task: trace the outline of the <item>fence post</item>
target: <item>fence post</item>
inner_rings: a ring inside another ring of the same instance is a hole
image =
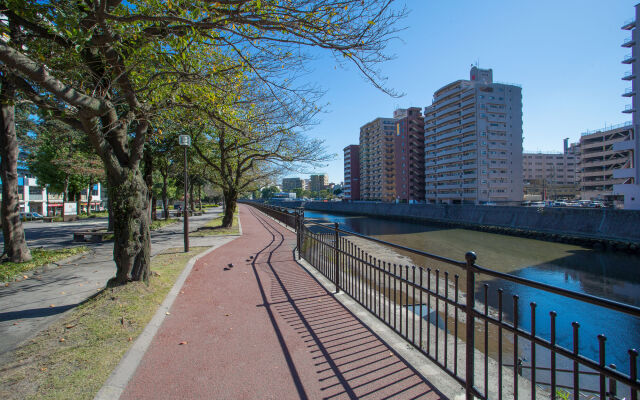
[[[297,232],[298,242],[298,255],[299,259],[302,259],[301,251],[301,247],[303,243],[304,227],[304,208],[298,208],[298,213],[297,211],[298,219],[298,228]]]
[[[300,217],[299,212],[296,208],[295,212],[295,216],[294,229],[296,233],[297,247],[296,245],[298,252],[298,259],[300,259],[301,252],[300,251],[301,242],[300,237],[300,220],[299,222]]]
[[[473,400],[474,396],[474,355],[475,351],[474,346],[475,339],[474,335],[475,321],[474,311],[475,299],[475,286],[474,265],[477,258],[475,252],[469,251],[465,255],[467,271],[466,272],[466,295],[467,297],[465,310],[466,312],[466,371],[465,375],[466,379],[466,400]]]
[[[340,254],[339,253],[339,240],[338,223],[334,223],[334,227],[335,259],[335,277],[336,293],[339,293],[340,291],[339,259]]]

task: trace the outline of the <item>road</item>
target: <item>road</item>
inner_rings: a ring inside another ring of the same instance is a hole
[[[107,218],[96,218],[94,219],[85,219],[71,222],[45,223],[41,221],[29,221],[23,222],[27,242],[30,248],[58,248],[79,244],[73,242],[73,231],[85,231],[90,229],[107,228]],[[3,250],[5,246],[2,239],[0,242],[0,249]],[[0,239],[2,234],[0,232]]]
[[[116,268],[113,259],[113,241],[103,243],[85,243],[91,249],[88,254],[68,260],[41,273],[31,275],[28,279],[10,283],[9,286],[0,287],[0,362],[23,341],[33,336],[58,318],[66,311],[73,308],[104,287],[107,281],[115,275]],[[25,235],[30,246],[53,248],[76,244],[72,240],[72,231],[106,226],[106,219],[62,223],[26,222],[25,227]],[[175,223],[152,233],[152,256],[172,247],[179,247],[183,246],[182,223]],[[231,236],[191,237],[191,246],[210,246],[236,238]],[[190,217],[190,231],[195,230],[220,213],[222,209],[213,209],[200,216]]]

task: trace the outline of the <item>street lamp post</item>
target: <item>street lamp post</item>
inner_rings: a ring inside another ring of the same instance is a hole
[[[189,225],[188,216],[189,218],[188,209],[188,167],[187,154],[188,148],[191,144],[191,139],[189,135],[179,135],[179,143],[184,149],[184,206],[183,210],[184,232],[184,252],[189,252]]]

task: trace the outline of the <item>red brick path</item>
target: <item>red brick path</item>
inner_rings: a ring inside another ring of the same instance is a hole
[[[294,260],[295,235],[254,209],[241,204],[240,209],[243,236],[221,247],[198,261],[185,283],[168,316],[159,330],[121,399],[337,399],[356,398],[379,399],[441,398],[422,378],[342,305]]]

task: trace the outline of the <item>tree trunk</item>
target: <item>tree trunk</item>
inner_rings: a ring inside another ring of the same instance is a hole
[[[232,190],[232,191],[224,191],[224,214],[222,223],[222,227],[227,228],[232,227],[233,223],[234,215],[236,208],[237,196],[238,196],[237,192]]]
[[[149,210],[150,206],[147,185],[139,170],[126,170],[122,176],[114,176],[110,173],[108,174],[109,184],[109,195],[110,207],[114,224],[114,258],[117,268],[116,276],[113,280],[115,284],[124,284],[130,281],[143,281],[148,282],[150,269],[150,225]]]
[[[63,195],[63,203],[62,212],[61,214],[64,222],[65,214],[65,204],[68,200],[68,193],[69,179],[69,174],[66,174],[65,177],[65,183]]]
[[[156,204],[157,200],[155,194],[152,194],[151,199],[151,220],[153,221],[157,220],[157,206]]]
[[[203,209],[202,204],[201,196],[202,184],[198,186],[198,198],[199,210],[202,212]]]
[[[189,198],[190,210],[195,211],[194,191],[194,185],[192,184],[190,185],[189,186]]]
[[[81,215],[81,192],[77,192],[76,194],[75,192],[76,200],[76,205],[77,209],[76,214],[78,217]]]
[[[163,175],[162,199],[163,203],[164,215],[164,219],[167,220],[169,219],[168,200],[168,195],[167,190],[168,184],[167,175]]]
[[[92,190],[93,182],[91,178],[89,181],[88,191],[87,194],[87,215],[88,217],[91,213],[90,206],[91,208],[92,194]]]
[[[25,262],[32,259],[25,237],[23,226],[19,216],[18,176],[17,172],[18,156],[18,142],[15,127],[15,108],[14,104],[15,90],[9,83],[4,73],[0,81],[0,130],[0,177],[2,184],[2,198],[0,209],[4,243],[4,254],[11,262]]]
[[[147,185],[147,190],[149,203],[153,205],[153,157],[150,149],[148,145],[144,149],[143,159],[144,163],[144,169],[143,171],[145,184]],[[154,207],[149,207],[149,216],[152,220],[152,211],[156,211]]]

